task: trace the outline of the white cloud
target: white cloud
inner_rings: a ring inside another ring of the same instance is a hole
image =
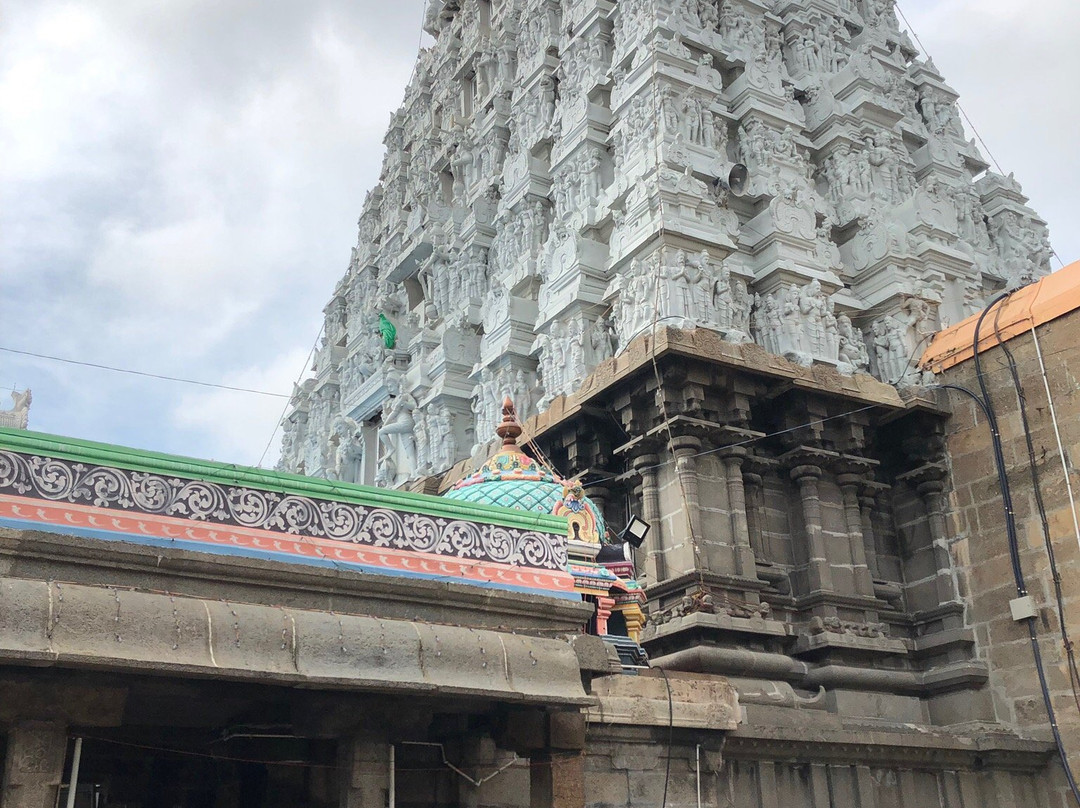
[[[390,111],[400,100],[414,57],[419,10],[353,0],[249,0],[153,4],[120,0],[27,0],[8,5],[0,42],[0,224],[4,293],[0,298],[0,344],[176,376],[229,383],[251,377],[253,386],[288,392],[319,326],[324,299],[346,266],[361,200],[380,170],[382,134]],[[236,394],[226,398],[184,395],[178,385],[0,354],[0,377],[35,388],[34,428],[135,445],[254,463],[265,440],[264,414],[237,420],[238,409],[260,414],[271,399]],[[198,413],[220,414],[227,430]]]
[[[922,0],[900,3],[914,29],[950,85],[960,93],[960,103],[1005,173],[1013,172],[1031,199],[1031,205],[1050,223],[1052,244],[1066,263],[1080,259],[1080,233],[1075,225],[1080,209],[1076,189],[1080,184],[1080,161],[1075,154],[1075,133],[1080,127],[1080,95],[1075,84],[1080,72],[1080,51],[1075,44],[1080,28],[1080,4],[1072,0],[1044,0],[1038,3],[1018,3],[1013,0]]]
[[[256,466],[262,458],[264,467],[272,467],[279,455],[279,434],[276,430],[286,400],[267,396],[259,396],[224,390],[193,391],[182,395],[171,411],[171,421],[179,429],[198,432],[208,435],[217,449],[213,459]],[[303,349],[293,349],[270,359],[268,364],[245,369],[230,377],[227,382],[230,386],[269,391],[291,391],[293,382],[309,353]],[[263,452],[273,433],[275,437],[264,457]]]

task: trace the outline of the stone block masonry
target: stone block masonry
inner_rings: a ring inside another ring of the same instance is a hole
[[[1005,522],[986,418],[964,395],[949,393],[954,410],[947,432],[952,484],[947,503],[951,535],[948,549],[955,562],[958,586],[967,604],[964,623],[974,631],[976,656],[987,663],[990,672],[989,691],[995,720],[1022,733],[1044,737],[1050,727],[1037,681],[1026,625],[1012,620],[1008,603],[1016,596],[1006,538]],[[996,410],[1016,514],[1021,568],[1037,609],[1036,627],[1059,725],[1074,770],[1080,767],[1080,708],[1075,701],[1061,635],[1053,581],[1036,504],[1017,396],[1003,351],[993,337],[993,312],[984,323],[983,336],[991,335],[980,357],[985,379]],[[1062,591],[1066,627],[1072,637],[1080,637],[1080,551],[1038,359],[1028,322],[1011,329],[1006,344],[1014,355],[1022,385],[1041,489]],[[1080,311],[1074,310],[1038,326],[1037,331],[1074,491],[1080,486],[1074,462],[1080,451],[1080,396],[1076,379],[1080,376]],[[967,358],[938,375],[939,381],[979,390],[973,359]],[[970,327],[965,337],[970,354]]]

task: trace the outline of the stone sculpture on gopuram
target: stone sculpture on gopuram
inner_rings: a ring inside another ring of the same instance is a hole
[[[326,310],[325,340],[286,420],[281,467],[314,475],[350,476],[363,466],[390,487],[446,470],[489,436],[498,400],[509,391],[530,413],[544,410],[653,328],[707,329],[732,344],[750,341],[803,367],[824,364],[844,374],[869,373],[904,388],[921,379],[908,365],[930,333],[977,310],[990,295],[1049,272],[1048,234],[1013,177],[995,174],[965,135],[957,114],[957,95],[900,29],[891,0],[792,0],[767,5],[751,0],[431,0],[423,25],[435,43],[421,50],[401,108],[392,114],[380,179],[364,200],[352,259]],[[380,314],[396,329],[393,345],[382,338]],[[729,183],[736,162],[749,171],[745,184]]]

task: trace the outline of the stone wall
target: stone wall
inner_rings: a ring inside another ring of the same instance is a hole
[[[1005,519],[986,418],[966,396],[953,392],[948,441],[954,487],[949,498],[952,539],[949,546],[957,568],[959,588],[967,603],[966,623],[974,629],[977,657],[989,663],[990,690],[995,720],[1025,733],[1048,733],[1049,723],[1038,685],[1027,628],[1011,619],[1009,601],[1016,597],[1005,529]],[[1060,635],[1052,578],[1035,501],[1017,395],[1001,347],[982,352],[981,363],[997,414],[1016,514],[1021,564],[1029,591],[1038,606],[1036,625],[1049,685],[1061,730],[1073,767],[1080,768],[1080,712],[1072,694]],[[1061,582],[1069,632],[1080,637],[1080,554],[1038,361],[1031,333],[1022,333],[1006,343],[1015,357],[1024,391],[1040,481]],[[1080,484],[1072,463],[1080,447],[1080,397],[1076,380],[1080,370],[1080,355],[1074,351],[1080,334],[1080,313],[1073,312],[1037,328],[1074,489]],[[973,359],[968,360],[942,373],[938,380],[979,390]],[[992,314],[984,325],[984,333],[992,333]]]
[[[906,748],[898,755],[896,748],[874,747],[885,733],[866,732],[828,749],[827,738],[817,735],[815,752],[795,749],[763,733],[733,733],[725,740],[719,733],[677,736],[669,751],[666,729],[657,729],[649,738],[613,737],[606,731],[591,732],[585,767],[585,791],[587,808],[661,808],[666,787],[668,808],[781,808],[940,808],[1015,808],[1056,805],[1046,777],[1041,771],[989,769],[942,743],[940,737],[904,738]]]

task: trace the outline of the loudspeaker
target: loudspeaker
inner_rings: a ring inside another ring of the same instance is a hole
[[[746,190],[749,179],[749,175],[747,167],[740,163],[733,165],[729,173],[727,183],[729,192],[736,196],[741,196]]]
[[[712,181],[714,190],[718,195],[721,191],[725,191],[735,196],[742,196],[746,191],[749,180],[749,175],[747,167],[741,163],[737,163],[731,167],[726,178],[722,177],[718,177]]]

